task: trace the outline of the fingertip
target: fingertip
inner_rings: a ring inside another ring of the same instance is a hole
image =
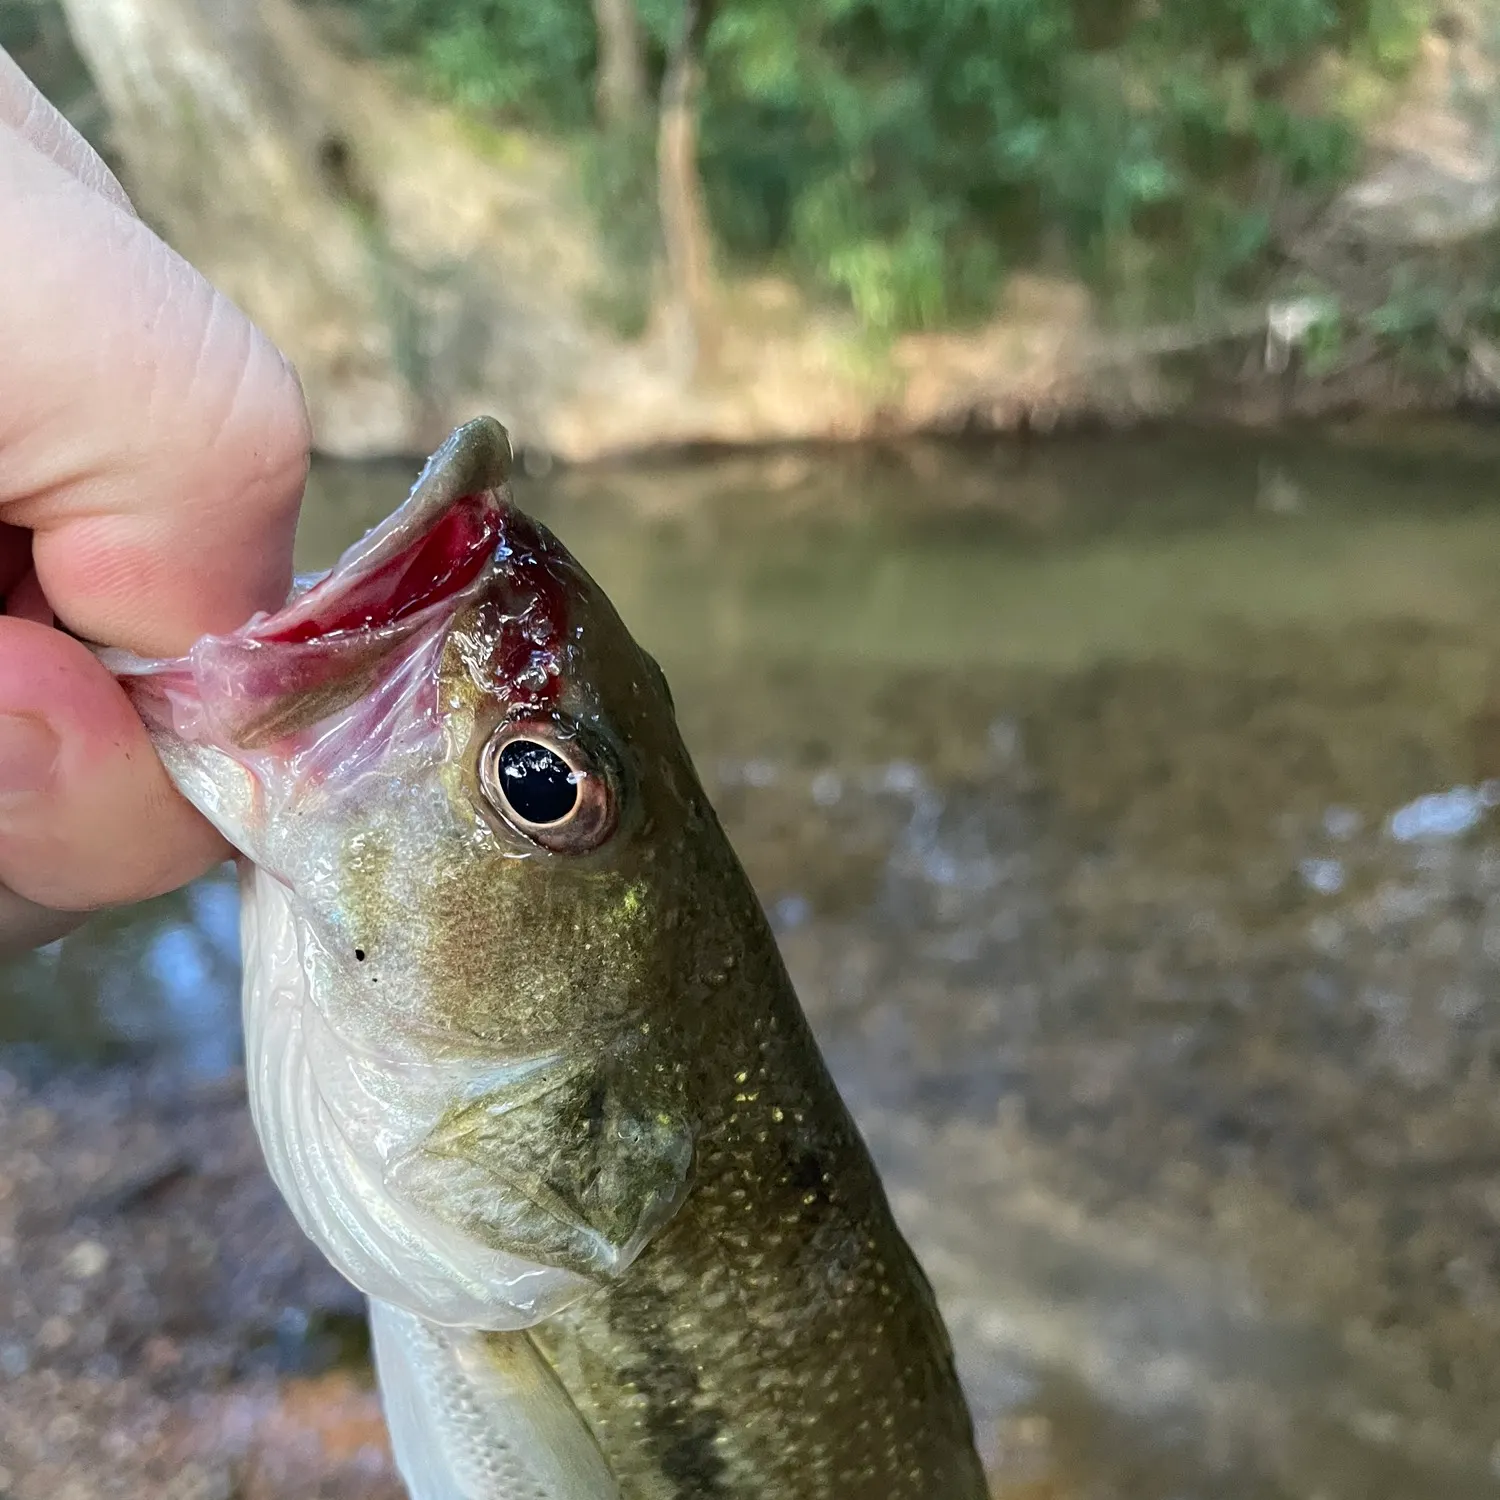
[[[114,679],[83,645],[41,624],[7,617],[0,620],[0,725],[16,728],[10,754],[0,738],[0,882],[25,899],[46,907],[77,911],[142,899],[183,885],[226,856],[224,842],[172,787],[137,714]],[[48,765],[43,730],[54,737],[55,748]]]

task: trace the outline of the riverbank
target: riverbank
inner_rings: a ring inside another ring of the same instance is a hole
[[[670,287],[600,214],[576,142],[437,100],[404,70],[352,45],[344,11],[274,0],[248,7],[173,0],[66,6],[96,92],[80,104],[75,68],[58,71],[149,220],[269,331],[300,368],[322,453],[353,458],[428,452],[455,423],[481,410],[498,414],[526,448],[579,462],[674,446],[881,439],[926,433],[1045,430],[1090,421],[1122,427],[1164,417],[1259,426],[1304,416],[1500,407],[1500,287],[1492,270],[1500,209],[1493,24],[1479,1],[1449,6],[1419,35],[1397,80],[1334,57],[1299,83],[1309,98],[1336,97],[1359,129],[1358,163],[1336,189],[1274,193],[1256,276],[1237,288],[1183,281],[1184,314],[1164,320],[1089,285],[1060,258],[1040,251],[1007,270],[991,303],[938,328],[875,330],[844,301],[819,294],[772,262],[756,270],[724,256],[715,281],[712,341],[684,339]]]

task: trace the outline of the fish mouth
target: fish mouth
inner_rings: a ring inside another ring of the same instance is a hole
[[[281,644],[298,644],[357,631],[380,631],[463,590],[481,573],[499,539],[506,511],[505,494],[512,462],[509,437],[499,421],[483,416],[457,429],[428,461],[404,504],[345,552],[328,572],[295,588],[289,602],[275,613],[256,617],[237,633],[242,639]]]
[[[438,614],[445,617],[481,582],[501,545],[511,508],[507,489],[512,459],[508,434],[497,420],[484,416],[459,427],[429,460],[403,504],[340,557],[327,573],[299,581],[282,609],[257,614],[231,634],[205,636],[183,658],[150,661],[116,649],[97,652],[104,664],[120,680],[148,725],[190,741],[243,749],[262,748],[293,735],[370,689],[393,650]]]

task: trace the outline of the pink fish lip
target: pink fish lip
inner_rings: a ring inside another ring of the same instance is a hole
[[[274,614],[257,617],[236,633],[242,640],[291,644],[389,626],[468,587],[483,569],[499,541],[508,508],[505,497],[512,452],[504,428],[491,418],[479,418],[458,429],[427,463],[405,503],[339,558],[331,570]]]
[[[101,653],[148,722],[188,740],[264,748],[310,727],[317,702],[340,682],[369,681],[400,642],[450,613],[485,580],[506,551],[508,526],[517,516],[507,497],[511,448],[503,426],[483,417],[457,430],[428,462],[404,504],[347,551],[325,575],[298,591],[280,610],[255,616],[236,632],[202,638],[184,658],[147,662],[113,652]]]

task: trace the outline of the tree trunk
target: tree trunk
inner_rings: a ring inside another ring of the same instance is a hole
[[[375,209],[336,110],[306,84],[319,70],[323,52],[290,0],[62,0],[70,31],[108,110],[126,184],[144,217],[249,313],[297,364],[305,382],[320,448],[337,453],[420,449],[421,405],[400,365],[372,268],[368,229]]]
[[[714,0],[686,0],[683,26],[663,80],[658,127],[658,200],[668,279],[668,311],[688,369],[696,373],[712,366],[718,353],[717,325],[715,316],[711,233],[703,197],[698,158],[698,108],[702,83],[701,46],[712,18]]]
[[[645,113],[645,70],[641,32],[633,0],[593,0],[597,40],[596,101],[599,123],[606,127],[626,127]]]

